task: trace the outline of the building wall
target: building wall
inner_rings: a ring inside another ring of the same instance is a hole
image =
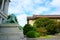
[[[8,13],[9,1],[8,0],[6,1],[5,2],[3,10],[6,15],[8,14]]]
[[[60,19],[57,19],[58,22],[60,22]]]
[[[8,14],[7,16],[8,12],[9,2],[9,0],[2,0],[1,4],[0,5],[0,24],[5,22],[7,19],[7,18]]]
[[[29,24],[33,25],[35,21],[36,20],[29,20]]]
[[[6,18],[2,15],[0,13],[0,24],[5,22],[6,20]]]

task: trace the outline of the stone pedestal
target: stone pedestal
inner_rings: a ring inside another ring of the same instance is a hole
[[[19,30],[18,26],[19,28],[19,25],[17,24],[12,24],[14,23],[10,24],[0,24],[0,40],[23,40],[24,36],[23,35],[23,31]]]

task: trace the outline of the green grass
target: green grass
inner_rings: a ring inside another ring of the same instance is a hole
[[[41,36],[38,38],[52,38],[57,37],[52,35],[47,35],[45,36]]]

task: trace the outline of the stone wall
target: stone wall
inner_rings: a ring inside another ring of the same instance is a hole
[[[17,24],[0,24],[0,40],[23,40],[24,39],[23,32],[21,29],[20,31],[18,27],[20,26]]]
[[[21,37],[22,35],[22,33],[0,33],[0,40],[23,40],[25,38]]]

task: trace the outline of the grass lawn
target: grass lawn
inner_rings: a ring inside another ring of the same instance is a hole
[[[47,35],[45,36],[41,36],[38,38],[52,38],[57,37],[52,35]]]

